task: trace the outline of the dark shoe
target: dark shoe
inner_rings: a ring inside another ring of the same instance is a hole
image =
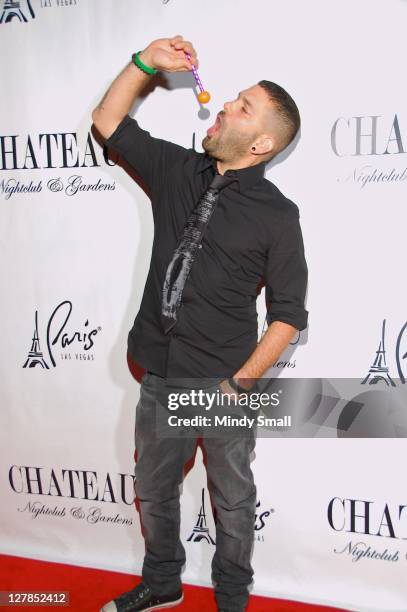
[[[145,611],[173,607],[181,603],[184,596],[181,588],[178,592],[172,594],[159,596],[154,594],[151,588],[142,582],[130,591],[126,592],[104,605],[100,612],[128,612]]]

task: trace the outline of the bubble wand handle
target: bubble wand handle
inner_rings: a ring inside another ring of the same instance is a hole
[[[198,95],[198,99],[201,104],[205,104],[208,103],[211,98],[209,92],[204,90],[203,86],[195,66],[191,63],[192,72],[200,91]],[[184,51],[184,52],[186,56],[189,61],[191,60],[190,54],[188,52]]]
[[[196,82],[201,92],[205,91],[201,81],[197,71],[194,65],[192,64],[191,63],[192,68],[192,72]],[[184,52],[188,60],[190,61],[191,57],[189,53],[185,51],[186,52]]]

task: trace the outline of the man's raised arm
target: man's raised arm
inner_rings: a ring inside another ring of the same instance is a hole
[[[137,67],[131,60],[114,80],[100,102],[92,113],[92,119],[95,126],[102,136],[106,139],[112,135],[118,125],[129,112],[135,101],[152,76]],[[197,55],[193,46],[190,41],[184,41],[182,36],[178,35],[172,38],[157,39],[150,43],[138,56],[147,67],[169,72],[190,71],[192,63],[198,67]],[[191,56],[191,63],[186,58],[184,51],[188,52]]]

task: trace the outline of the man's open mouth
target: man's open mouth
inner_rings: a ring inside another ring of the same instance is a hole
[[[207,134],[209,136],[211,136],[219,130],[221,123],[220,115],[218,113],[215,123],[209,129],[208,127]]]

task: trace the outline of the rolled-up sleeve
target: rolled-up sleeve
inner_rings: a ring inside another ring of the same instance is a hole
[[[137,174],[152,190],[164,180],[165,176],[172,166],[187,155],[188,149],[169,141],[154,137],[146,130],[140,127],[138,121],[126,114],[109,138],[104,141],[103,148],[104,160],[108,161],[108,152],[110,148],[118,152],[129,165],[134,168]]]
[[[267,311],[267,321],[269,325],[275,321],[281,321],[290,324],[300,331],[306,329],[308,322],[308,313],[304,305],[308,280],[308,269],[305,257],[303,239],[299,218],[299,210],[296,205],[286,214],[279,225],[278,230],[272,240],[267,255],[265,275],[265,295]]]

